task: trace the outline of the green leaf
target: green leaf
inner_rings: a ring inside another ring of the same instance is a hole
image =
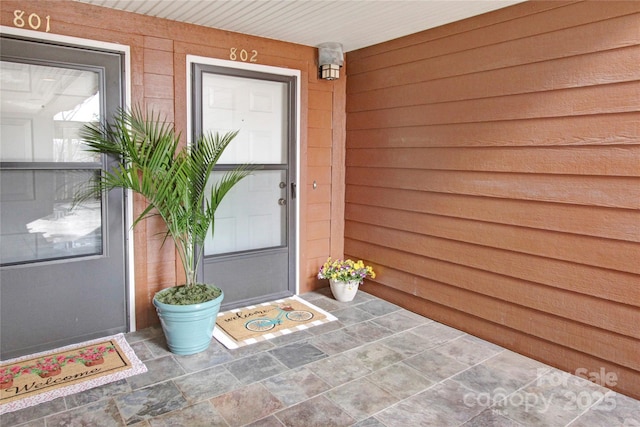
[[[238,130],[224,134],[210,133],[198,137],[190,148],[180,143],[181,138],[172,125],[153,112],[144,114],[140,108],[134,108],[129,111],[120,110],[111,123],[96,123],[85,126],[81,132],[89,151],[115,157],[118,161],[117,166],[104,172],[91,183],[89,191],[77,195],[76,200],[82,200],[116,188],[124,188],[145,197],[149,204],[134,220],[134,227],[150,215],[159,215],[167,225],[166,237],[172,237],[187,276],[186,281],[187,286],[195,285],[195,274],[202,255],[202,248],[209,229],[214,230],[215,210],[234,185],[250,174],[255,168],[245,164],[228,173],[207,193],[207,184],[213,170],[224,151],[237,135]]]

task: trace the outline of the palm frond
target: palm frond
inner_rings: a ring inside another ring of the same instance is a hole
[[[187,284],[195,284],[195,271],[201,255],[201,249],[209,229],[213,229],[215,211],[224,197],[235,184],[252,172],[252,167],[245,165],[225,174],[207,195],[207,183],[216,164],[226,148],[237,135],[237,131],[224,134],[207,134],[200,137],[192,147],[181,146],[180,139],[173,126],[153,113],[145,113],[139,108],[134,108],[130,111],[120,110],[111,123],[97,123],[85,126],[81,134],[89,151],[115,156],[119,160],[116,167],[101,174],[91,185],[90,191],[83,195],[78,195],[78,199],[97,193],[119,188],[130,190],[144,197],[150,205],[134,219],[134,226],[151,214],[160,214],[167,226],[167,232],[173,239],[187,275]]]

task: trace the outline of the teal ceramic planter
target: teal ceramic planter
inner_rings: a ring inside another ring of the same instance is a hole
[[[217,317],[224,295],[221,290],[220,296],[213,300],[201,304],[187,305],[173,305],[161,303],[154,297],[153,302],[160,320],[169,349],[172,353],[180,355],[189,355],[201,352],[207,349],[211,341]]]

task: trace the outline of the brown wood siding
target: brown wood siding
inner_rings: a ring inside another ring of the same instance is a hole
[[[348,53],[346,163],[345,256],[366,260],[377,268],[378,278],[365,284],[365,289],[424,315],[573,373],[579,368],[616,373],[618,382],[610,387],[636,398],[640,398],[640,129],[640,2],[568,2],[528,2],[439,28]]]
[[[64,0],[48,1],[3,0],[0,12],[2,26],[13,27],[13,11],[18,9],[50,17],[51,33],[126,45],[131,49],[131,67],[132,103],[140,104],[161,113],[185,134],[187,126],[186,56],[190,54],[213,58],[229,59],[231,47],[258,50],[258,64],[301,70],[300,180],[298,186],[300,201],[300,272],[300,292],[306,292],[321,285],[315,278],[316,263],[331,253],[342,251],[343,239],[342,228],[336,233],[336,224],[344,223],[342,217],[332,218],[334,212],[343,213],[344,197],[336,202],[332,197],[333,179],[341,179],[337,186],[343,186],[344,163],[333,166],[332,142],[335,127],[344,127],[344,105],[334,114],[336,103],[333,93],[339,91],[338,98],[344,98],[344,83],[318,80],[316,64],[318,51],[314,48],[191,25]],[[157,233],[163,229],[163,224],[151,219],[140,224],[134,231],[135,293],[137,329],[159,323],[151,302],[157,290],[182,282],[184,274],[171,245],[161,246]],[[145,205],[142,199],[134,197],[134,214],[142,212]],[[318,189],[313,191],[311,183],[318,181]]]
[[[336,257],[343,254],[344,224],[344,199],[345,113],[345,97],[346,79],[334,80],[330,87],[322,82],[311,86],[309,93],[309,162],[307,171],[309,175],[305,191],[308,198],[309,216],[304,223],[308,226],[308,252],[304,258],[307,260],[302,277],[313,285],[309,289],[315,289],[328,285],[316,278],[318,269],[330,255]]]

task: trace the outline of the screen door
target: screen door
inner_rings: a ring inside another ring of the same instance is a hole
[[[124,331],[127,325],[123,191],[115,191],[104,197],[97,197],[72,209],[75,195],[92,176],[108,165],[106,158],[84,151],[79,131],[87,123],[105,119],[116,111],[122,101],[121,54],[96,51],[2,36],[0,50],[0,331],[1,355],[4,359]]]
[[[201,271],[201,281],[215,284],[225,291],[224,307],[228,308],[292,295],[295,290],[295,199],[296,195],[295,168],[295,77],[277,75],[195,64],[193,68],[194,108],[194,130],[196,135],[202,132],[226,132],[239,129],[239,134],[230,144],[215,168],[209,184],[213,185],[224,172],[247,162],[258,169],[234,187],[228,194],[216,212],[214,236],[209,236],[204,247],[205,257]]]

